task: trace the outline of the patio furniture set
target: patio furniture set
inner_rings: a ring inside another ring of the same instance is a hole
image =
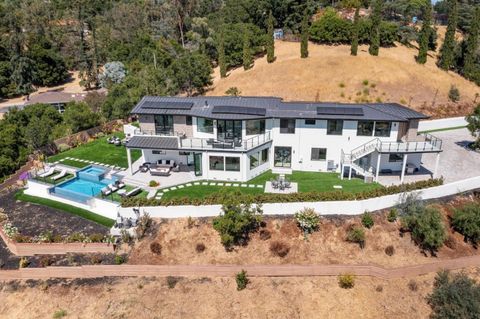
[[[284,191],[283,190],[291,188],[291,182],[286,179],[284,175],[281,175],[276,178],[277,179],[273,179],[272,178],[271,183],[273,189]]]
[[[42,178],[46,178],[54,174],[55,172],[55,168],[53,167],[45,167],[44,172],[37,175],[37,176]],[[66,176],[67,175],[67,171],[66,169],[62,169],[57,175],[50,177],[51,180],[55,181],[60,179]]]
[[[112,136],[107,138],[107,143],[110,144],[114,144],[116,146],[121,146],[126,144],[130,138],[131,137],[127,137],[123,139],[118,138],[120,137],[114,136]]]
[[[142,189],[139,187],[137,187],[127,192],[125,189],[126,184],[120,181],[115,181],[115,182],[108,185],[101,190],[101,193],[103,197],[105,197],[114,193],[117,192],[118,195],[122,197],[131,197],[141,193]]]
[[[149,162],[146,162],[141,165],[139,169],[140,171],[145,173],[149,171],[151,176],[169,176],[172,171],[174,172],[178,172],[180,170],[179,166],[174,160],[170,160],[162,159],[153,164]]]

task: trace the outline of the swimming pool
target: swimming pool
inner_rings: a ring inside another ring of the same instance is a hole
[[[108,179],[102,179],[97,182],[92,181],[84,179],[77,177],[64,183],[56,187],[62,189],[91,196],[93,197],[99,194],[103,188],[109,184],[114,183],[114,180]]]

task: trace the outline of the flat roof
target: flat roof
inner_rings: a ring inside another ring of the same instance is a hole
[[[145,96],[132,110],[131,114],[185,115],[216,119],[243,120],[265,118],[286,118],[319,119],[366,120],[398,122],[404,122],[414,119],[426,119],[428,116],[397,103],[345,103],[323,102],[285,102],[279,97],[249,97],[215,96],[179,97],[159,96]]]

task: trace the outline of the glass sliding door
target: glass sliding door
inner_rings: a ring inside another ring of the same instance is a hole
[[[174,135],[173,120],[173,116],[169,115],[156,115],[154,116],[155,128],[155,134],[158,135],[163,135],[172,136]]]
[[[193,157],[194,163],[194,168],[195,176],[202,176],[202,153],[195,153]]]
[[[226,120],[217,120],[217,139],[221,141],[238,141],[242,139],[242,121]]]
[[[290,168],[291,166],[291,155],[292,151],[291,147],[275,147],[274,150],[274,166],[277,167],[283,167]]]

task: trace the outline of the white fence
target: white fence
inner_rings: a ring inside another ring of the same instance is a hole
[[[97,214],[111,219],[116,219],[117,215],[117,210],[119,206],[117,203],[107,201],[97,198],[92,198],[88,204],[84,204],[57,196],[55,196],[49,193],[48,189],[53,186],[31,180],[29,180],[26,188],[24,192],[25,194],[49,199],[55,201],[60,202],[83,209],[88,210]]]
[[[401,194],[396,194],[363,200],[343,201],[304,202],[284,203],[269,203],[263,204],[263,211],[265,215],[291,215],[300,210],[306,207],[314,208],[317,213],[324,215],[356,215],[364,213],[366,211],[374,211],[396,206],[400,200]],[[221,205],[206,205],[202,206],[164,206],[142,207],[141,211],[149,213],[153,217],[168,218],[191,217],[210,217],[219,215],[221,212]],[[439,198],[477,189],[480,189],[480,176],[421,190],[413,191],[419,193],[422,199],[432,199]],[[119,211],[122,216],[130,216],[134,214],[132,208],[119,208]]]
[[[443,129],[458,127],[467,125],[467,120],[466,122],[465,117],[452,117],[454,118],[449,118],[433,120],[421,121],[419,123],[418,131],[420,132],[427,131]]]

